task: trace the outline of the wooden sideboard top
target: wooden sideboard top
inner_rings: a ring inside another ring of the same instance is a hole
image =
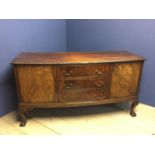
[[[122,62],[137,61],[144,60],[144,58],[142,57],[127,51],[103,51],[85,52],[87,51],[81,52],[81,51],[79,52],[53,52],[49,53],[45,52],[32,52],[34,53],[28,52],[21,53],[10,63],[15,64],[79,64],[96,63],[115,62]]]

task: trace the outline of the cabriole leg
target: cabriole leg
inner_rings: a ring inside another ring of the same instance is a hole
[[[20,110],[19,109],[18,114],[20,121],[20,125],[18,126],[23,127],[25,126],[27,121],[26,116],[24,111]]]
[[[134,100],[133,102],[132,100],[132,103],[130,111],[130,115],[133,117],[137,116],[136,115],[135,109],[138,104],[138,100]]]

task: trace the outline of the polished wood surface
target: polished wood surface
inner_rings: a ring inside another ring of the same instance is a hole
[[[144,58],[142,57],[127,51],[102,51],[88,52],[84,51],[86,52],[62,52],[50,53],[40,52],[32,53],[28,52],[19,54],[12,62],[12,64],[69,64],[94,63],[113,62],[135,61],[144,60]]]
[[[107,104],[123,102],[130,102],[132,103],[130,111],[130,116],[136,116],[135,109],[138,103],[138,91],[144,58],[128,52],[124,52],[88,52],[84,53],[80,52],[48,53],[23,53],[18,56],[14,59],[12,63],[14,66],[15,75],[19,99],[19,107],[18,114],[21,121],[21,126],[25,126],[27,119],[27,112],[36,108],[43,108],[66,107],[85,106],[92,105]]]
[[[139,62],[133,62],[131,63],[125,63],[115,64],[114,70],[113,71],[111,85],[111,89],[110,94],[111,98],[119,97],[123,97],[134,96],[136,94],[138,85],[139,75],[140,77],[141,65],[143,65]]]
[[[54,100],[54,79],[54,68],[50,66],[42,67],[44,66],[19,66],[17,67],[17,71],[19,82],[20,91],[21,97],[21,101],[24,102],[29,103],[34,102],[32,103],[39,102],[53,102]]]
[[[78,91],[74,90],[70,91],[71,90],[66,90],[62,92],[60,98],[60,102],[71,102],[75,102],[76,105],[76,102],[80,102],[79,101],[82,103],[84,101],[91,101],[100,100],[105,98],[105,91],[102,89],[85,89],[83,90],[76,90]],[[71,103],[73,104],[74,104],[74,103]]]
[[[62,81],[61,88],[62,89],[66,90],[70,90],[85,89],[100,88],[104,88],[106,84],[105,79],[106,78],[98,77],[91,77],[87,78],[79,78],[77,81],[77,78],[69,80],[68,79],[64,79],[64,81]]]
[[[59,97],[60,102],[76,102],[81,102],[88,101],[103,100],[106,96],[106,87],[107,83],[106,81],[106,77],[108,70],[108,66],[105,64],[86,64],[82,65],[64,65],[60,67],[58,67],[59,73],[59,80],[61,84],[60,85],[59,90],[59,94],[58,92],[60,99]]]
[[[91,76],[99,77],[99,76],[103,77],[104,76],[107,69],[107,65],[105,64],[86,64],[84,65],[66,65],[60,66],[59,71],[60,69],[60,73],[59,74],[64,77],[86,77],[90,76],[93,77]]]

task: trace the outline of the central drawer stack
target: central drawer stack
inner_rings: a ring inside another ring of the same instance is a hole
[[[100,100],[105,99],[106,95],[107,80],[106,79],[107,65],[105,64],[86,64],[84,65],[66,65],[61,67],[60,66],[58,70],[59,72],[59,77],[58,77],[60,84],[58,89],[59,93],[59,102],[78,102],[85,101]]]

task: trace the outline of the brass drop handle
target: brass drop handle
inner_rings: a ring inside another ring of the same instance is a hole
[[[73,71],[71,70],[68,72],[64,71],[64,75],[67,76],[71,76],[71,75]]]
[[[95,95],[95,98],[102,98],[104,96],[104,92],[100,92],[100,93]]]
[[[102,87],[103,85],[104,84],[100,84],[96,83],[97,88],[98,87]]]
[[[69,85],[64,84],[64,88],[67,89],[71,89],[73,85],[71,82]]]
[[[98,70],[97,68],[96,70],[96,74],[98,75],[102,75],[103,73],[103,72]]]
[[[102,95],[98,96],[96,95],[95,97],[96,99],[104,97]]]
[[[98,96],[95,96],[95,98],[102,98],[104,96],[102,95]]]
[[[95,84],[97,87],[101,87],[105,84],[103,83],[96,83]]]

